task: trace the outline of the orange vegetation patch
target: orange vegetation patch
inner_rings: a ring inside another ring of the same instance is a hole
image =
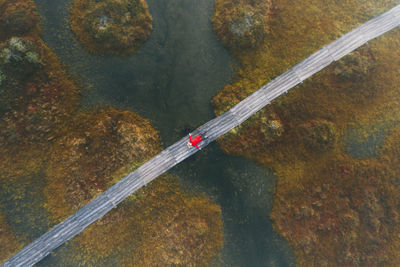
[[[110,108],[95,111],[90,113],[81,113],[74,116],[73,120],[69,122],[70,127],[65,130],[65,135],[58,139],[51,149],[50,161],[46,173],[48,184],[46,188],[46,194],[49,202],[47,206],[49,210],[58,220],[72,213],[109,187],[114,179],[119,179],[124,172],[128,171],[128,166],[135,164],[139,165],[160,151],[158,134],[148,121],[129,111],[121,111]]]
[[[216,1],[215,14],[212,21],[215,31],[225,45],[233,52],[237,49],[250,49],[262,44],[265,38],[267,38],[270,31],[270,25],[269,23],[273,16],[275,11],[272,0],[252,0],[254,1],[241,0],[232,2],[231,0],[223,0],[221,1]]]
[[[0,0],[0,41],[4,40],[12,36],[16,36],[37,35],[40,31],[38,23],[38,16],[36,11],[36,7],[33,0]]]
[[[93,0],[75,0],[72,8],[71,23],[71,28],[78,38],[89,51],[102,54],[116,54],[123,55],[135,52],[138,48],[148,37],[152,29],[152,18],[149,13],[147,3],[143,0],[106,0],[101,2]]]
[[[143,190],[138,191],[120,205],[88,228],[71,243],[74,248],[73,256],[64,258],[66,264],[78,264],[101,265],[108,260],[112,260],[117,266],[206,266],[211,260],[217,256],[222,247],[223,233],[220,207],[211,201],[208,197],[201,195],[196,196],[180,187],[178,179],[170,177],[160,177]]]
[[[0,71],[2,76],[0,100],[1,105],[0,112],[2,119],[0,123],[0,143],[4,146],[10,146],[28,145],[36,142],[46,142],[55,138],[63,124],[77,108],[79,92],[75,84],[70,80],[53,52],[39,39],[28,37],[21,38],[13,37],[0,44]]]
[[[275,199],[272,215],[276,228],[295,250],[299,265],[304,266],[396,266],[399,260],[400,242],[399,230],[400,212],[398,205],[400,200],[399,189],[399,171],[393,160],[389,164],[381,159],[357,160],[347,157],[340,159],[334,158],[316,166],[306,165],[300,181],[297,185],[280,185]],[[382,157],[395,158],[399,158],[400,154],[386,154]],[[400,141],[396,140],[392,145],[400,146]]]
[[[400,120],[400,77],[397,72],[400,58],[392,49],[400,45],[400,34],[398,30],[394,30],[357,50],[306,81],[262,110],[243,124],[221,138],[219,144],[225,152],[251,158],[273,169],[278,177],[278,181],[272,215],[277,231],[283,235],[293,247],[299,264],[303,266],[371,266],[398,262],[398,236],[388,233],[397,233],[398,193],[392,183],[392,170],[397,168],[393,162],[398,161],[398,153],[383,153],[379,159],[363,160],[352,159],[347,153],[343,138],[350,127],[357,128],[358,138],[363,139],[371,133],[363,129],[376,129],[375,125],[385,123],[391,125]],[[213,100],[217,115],[228,109],[272,78],[278,75],[324,45],[363,22],[393,6],[395,1],[297,1],[276,0],[274,4],[276,11],[274,17],[269,21],[270,33],[263,43],[252,49],[242,50],[232,47],[234,54],[238,57],[240,64],[236,82],[225,87]],[[397,143],[387,141],[388,146],[398,147]],[[214,16],[219,16],[223,13],[217,10]]]
[[[139,266],[156,266],[160,265],[175,266],[206,266],[213,257],[217,256],[222,247],[223,241],[223,233],[220,207],[211,201],[205,196],[194,197],[180,189],[177,183],[166,182],[164,179],[150,187],[142,201],[136,204],[138,212],[136,217],[140,224],[139,230],[141,234],[138,240],[137,254],[133,257]]]
[[[38,18],[34,2],[30,0],[0,0],[0,7],[0,136],[0,143],[2,147],[12,144],[12,146],[33,144],[54,138],[54,132],[64,119],[76,109],[78,92],[74,83],[68,78],[57,57],[39,38]]]

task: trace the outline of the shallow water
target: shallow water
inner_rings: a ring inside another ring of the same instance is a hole
[[[361,159],[379,157],[380,155],[380,150],[382,149],[386,139],[391,133],[391,129],[399,125],[400,125],[400,121],[393,121],[390,120],[374,124],[372,130],[367,128],[368,136],[362,140],[357,132],[358,128],[352,128],[348,129],[343,139],[346,145],[347,151],[352,158],[357,158]]]
[[[211,98],[231,80],[233,60],[215,37],[210,20],[213,12],[213,0],[198,1],[170,0],[166,1],[148,0],[149,8],[153,18],[153,32],[137,54],[128,57],[98,56],[86,52],[73,37],[67,25],[69,0],[36,0],[40,14],[43,16],[43,39],[58,55],[64,63],[68,64],[71,72],[78,75],[91,89],[84,92],[82,107],[86,108],[102,104],[107,104],[136,112],[149,119],[160,133],[164,147],[168,146],[190,131],[214,117],[210,103]],[[268,215],[272,207],[272,201],[275,177],[269,172],[247,159],[225,155],[215,143],[175,168],[170,172],[181,176],[189,186],[197,190],[205,191],[221,205],[223,215],[225,242],[221,258],[212,265],[222,266],[295,266],[294,257],[288,245],[272,228],[272,223]],[[41,262],[38,266],[66,266],[68,262],[63,251],[71,248],[65,245]],[[113,264],[104,262],[103,265]]]

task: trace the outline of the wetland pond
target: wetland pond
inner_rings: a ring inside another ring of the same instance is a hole
[[[86,89],[81,105],[83,109],[101,105],[107,105],[130,110],[150,120],[152,124],[160,133],[162,146],[166,147],[196,128],[214,117],[211,99],[232,79],[234,60],[217,39],[212,28],[211,20],[214,10],[214,0],[193,1],[177,0],[162,1],[148,0],[149,10],[153,18],[153,30],[147,41],[143,44],[137,53],[131,56],[100,56],[91,54],[84,49],[73,36],[68,24],[71,1],[64,0],[35,0],[39,13],[42,17],[43,39],[46,43],[60,58],[72,75],[76,75]],[[211,264],[217,266],[295,266],[294,256],[288,244],[272,229],[272,222],[269,216],[272,206],[275,177],[264,168],[244,158],[225,155],[215,143],[199,153],[175,167],[169,172],[183,178],[185,183],[191,188],[205,192],[221,206],[224,226],[224,246],[219,259]],[[63,250],[70,249],[68,245],[64,245],[42,261],[37,266],[68,266],[68,259],[63,256]],[[112,263],[103,262],[106,266]]]

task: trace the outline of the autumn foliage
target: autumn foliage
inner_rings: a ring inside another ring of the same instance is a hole
[[[148,37],[152,29],[152,18],[148,10],[147,3],[143,0],[108,0],[104,1],[86,0],[75,0],[72,8],[71,23],[71,28],[78,38],[88,50],[94,53],[107,54],[116,54],[120,55],[129,54],[135,52],[138,48]]]
[[[242,155],[255,160],[274,170],[278,178],[273,210],[271,214],[276,229],[293,247],[299,266],[395,266],[399,261],[398,215],[400,211],[398,205],[399,193],[394,179],[400,154],[388,152],[400,146],[393,136],[386,138],[384,151],[376,147],[378,157],[370,159],[354,159],[347,152],[346,136],[350,129],[356,132],[360,142],[378,131],[380,125],[389,129],[398,123],[400,116],[399,76],[397,70],[400,63],[400,58],[391,48],[399,46],[400,38],[398,30],[394,30],[358,49],[301,84],[256,114],[242,125],[220,138],[219,143],[224,151],[231,154]],[[269,32],[267,38],[251,49],[242,49],[237,46],[229,46],[239,62],[236,82],[226,86],[212,101],[217,115],[228,109],[269,81],[317,50],[358,25],[394,6],[396,1],[293,1],[279,0],[273,2],[275,12],[268,22]],[[217,0],[213,22],[224,23],[227,28],[231,22],[231,17],[225,15],[241,6],[243,1],[231,1]],[[273,120],[279,122],[279,135],[266,135]],[[230,38],[229,33],[216,29],[219,39]]]

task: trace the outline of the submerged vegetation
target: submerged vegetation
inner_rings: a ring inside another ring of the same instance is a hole
[[[123,111],[108,107],[86,110],[78,109],[80,98],[80,90],[63,68],[55,54],[40,39],[35,8],[32,1],[0,1],[0,21],[7,19],[8,29],[25,28],[15,34],[0,27],[0,227],[0,263],[5,260],[19,249],[47,230],[50,226],[61,221],[161,150],[158,134],[149,121],[129,111]],[[207,197],[181,187],[179,178],[164,177],[132,195],[120,205],[73,240],[58,255],[70,255],[59,260],[59,264],[79,265],[83,264],[100,265],[109,262],[127,266],[138,265],[205,265],[218,254],[222,247],[223,233],[220,207]],[[142,1],[109,1],[114,8],[108,8],[107,12],[123,12],[127,7],[132,14],[124,13],[126,23],[133,21],[149,21],[146,4]],[[122,54],[132,50],[139,39],[134,40],[134,46],[124,39],[118,48],[124,47]],[[128,37],[124,32],[119,32],[118,36]],[[105,44],[104,49],[116,49]],[[23,17],[16,16],[21,12],[25,13]],[[151,23],[145,30],[151,30]],[[111,16],[115,13],[106,13]]]
[[[348,154],[344,137],[350,129],[358,129],[359,139],[364,139],[384,121],[386,127],[391,127],[400,120],[399,70],[400,58],[391,48],[400,46],[400,34],[397,29],[368,43],[304,82],[259,112],[242,125],[234,129],[219,140],[219,144],[226,153],[245,156],[257,161],[274,170],[278,180],[272,216],[276,230],[292,245],[300,266],[362,266],[397,265],[399,252],[398,217],[400,212],[396,168],[400,155],[391,151],[399,147],[398,133],[394,129],[391,137],[386,140],[385,147],[374,159],[354,159]],[[272,2],[273,16],[264,21],[269,32],[261,42],[256,38],[247,42],[258,44],[244,50],[240,45],[225,40],[231,38],[231,33],[220,29],[229,27],[232,20],[231,13],[245,4],[253,5],[258,1],[217,0],[215,14],[213,20],[217,35],[238,59],[240,65],[235,83],[227,85],[213,100],[216,115],[225,111],[267,82],[342,34],[395,5],[396,1],[296,1],[278,0]],[[372,129],[367,132],[360,129]]]
[[[78,38],[88,50],[95,53],[108,54],[126,54],[133,53],[148,37],[152,29],[152,18],[148,11],[147,3],[143,0],[108,0],[104,1],[88,0],[75,0],[72,8],[71,23],[71,28]]]

